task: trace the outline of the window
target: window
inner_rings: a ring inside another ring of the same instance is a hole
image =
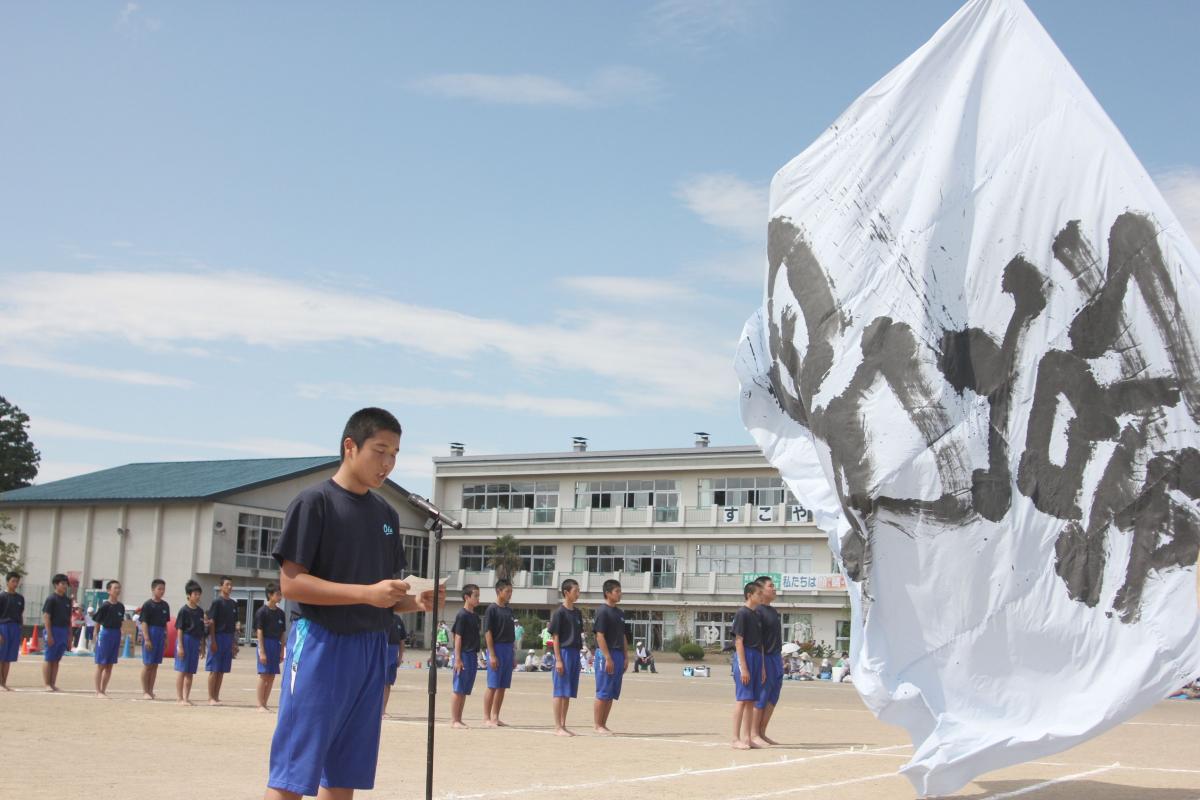
[[[482,572],[487,570],[486,563],[487,559],[484,545],[464,545],[459,546],[459,569],[471,572]]]
[[[719,646],[725,648],[733,643],[733,635],[732,630],[735,612],[714,612],[698,611],[695,615],[693,638],[698,643],[704,646]],[[715,632],[709,630],[715,628]]]
[[[848,654],[850,650],[850,621],[846,620],[840,620],[835,623],[835,649]]]
[[[407,564],[405,575],[410,574],[422,576],[427,575],[428,547],[428,540],[422,535],[402,534],[402,546]]]
[[[539,587],[552,585],[555,568],[555,557],[558,548],[554,545],[520,545],[519,550],[522,561],[521,569],[530,572],[530,585]]]
[[[673,635],[677,619],[677,613],[654,610],[625,610],[624,615],[626,623],[626,628],[632,637],[634,643],[641,640],[652,650],[661,650],[665,641]]]
[[[236,567],[263,570],[275,570],[278,566],[272,555],[283,528],[283,517],[279,516],[239,513],[235,563]]]
[[[573,571],[608,573],[615,572],[638,573],[649,572],[653,574],[653,588],[674,588],[677,570],[677,558],[674,545],[656,544],[620,544],[616,545],[575,545],[573,555]]]
[[[730,477],[699,480],[698,507],[722,506],[799,504],[797,500],[786,487],[780,477],[759,476],[755,477]]]
[[[463,509],[474,510],[484,510],[496,508],[504,510],[516,510],[525,509],[546,510],[558,508],[559,482],[527,481],[523,482],[476,484],[463,485]],[[549,519],[538,519],[535,513],[535,521],[553,521],[553,514],[549,514]]]
[[[813,568],[813,544],[701,544],[697,552],[697,572],[704,573],[711,572],[731,574],[738,573],[811,573]]]
[[[783,623],[783,633],[785,641],[808,642],[813,640],[812,613],[784,613],[782,617]]]
[[[678,521],[679,494],[678,481],[674,480],[659,479],[651,480],[581,481],[575,484],[575,509],[585,508],[604,509],[618,507],[634,509],[654,508],[656,521]]]

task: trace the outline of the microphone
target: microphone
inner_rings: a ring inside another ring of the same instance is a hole
[[[430,517],[438,520],[443,526],[458,529],[462,529],[462,523],[448,516],[428,500],[414,493],[408,493],[406,498],[410,505]]]

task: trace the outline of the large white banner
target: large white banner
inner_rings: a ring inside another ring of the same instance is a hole
[[[795,495],[825,528],[846,574],[853,612],[852,661],[855,685],[880,718],[908,729],[916,751],[904,770],[920,794],[947,794],[987,771],[1068,748],[1137,714],[1200,672],[1196,566],[1200,539],[1200,371],[1195,325],[1200,304],[1200,257],[1128,145],[1021,0],[978,0],[967,4],[924,46],[860,97],[819,139],[777,173],[771,187],[765,306],[747,322],[737,359],[745,423]]]

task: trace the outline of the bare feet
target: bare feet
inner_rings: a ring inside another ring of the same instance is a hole
[[[208,705],[213,706],[218,706],[222,705],[221,701],[220,701],[216,699],[211,699],[208,701]]]
[[[144,693],[142,699],[151,701],[155,699],[155,696],[151,693]]]
[[[96,692],[95,697],[98,699],[111,699],[110,696],[103,692]]]
[[[178,705],[189,706],[195,706],[189,699],[181,699],[176,700]]]
[[[574,735],[565,728],[557,728],[554,732],[555,736],[568,737]]]
[[[456,729],[468,729],[469,727],[464,723],[460,721],[452,721],[449,727]]]
[[[0,690],[7,692],[11,692],[15,690],[5,685],[4,686],[0,686]]]
[[[760,737],[763,741],[769,745],[774,746],[780,745],[778,744],[780,743],[770,738],[765,735],[761,735]]]
[[[493,728],[498,727],[498,722],[488,719],[483,722],[483,727],[489,728]]]
[[[752,749],[750,744],[747,743],[740,740],[734,740],[731,744],[732,749],[739,750],[747,750]]]
[[[509,727],[507,723],[505,723],[497,718],[493,720],[496,727]]]
[[[755,737],[750,740],[749,747],[752,749],[762,749],[769,746],[766,742],[757,737]]]
[[[45,686],[44,689],[45,692],[50,693],[56,692],[59,690],[55,687],[51,686]]]
[[[597,727],[593,730],[597,735],[604,736],[613,736],[615,733],[606,727]]]
[[[260,705],[255,708],[258,713],[269,713],[269,707]]]

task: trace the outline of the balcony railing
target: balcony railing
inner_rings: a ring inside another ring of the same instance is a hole
[[[569,508],[461,510],[450,509],[445,512],[463,523],[463,529],[506,529],[540,527],[583,529],[641,528],[645,527],[775,529],[785,528],[817,530],[812,522],[812,513],[801,506],[782,504],[767,506],[745,505],[741,506],[610,508]]]
[[[625,595],[638,594],[742,597],[745,578],[744,573],[654,573],[553,571],[521,571],[512,576],[513,590],[530,590],[530,595],[546,596],[545,602],[554,602],[558,595],[557,588],[568,578],[576,580],[585,594],[600,594],[603,582],[611,577],[621,582]],[[846,588],[843,576],[837,573],[821,574],[782,574],[779,588],[782,599],[816,596],[845,597]],[[460,570],[442,572],[447,581],[447,591],[453,593],[469,583],[488,588],[494,585],[496,576],[493,571],[483,572]]]

